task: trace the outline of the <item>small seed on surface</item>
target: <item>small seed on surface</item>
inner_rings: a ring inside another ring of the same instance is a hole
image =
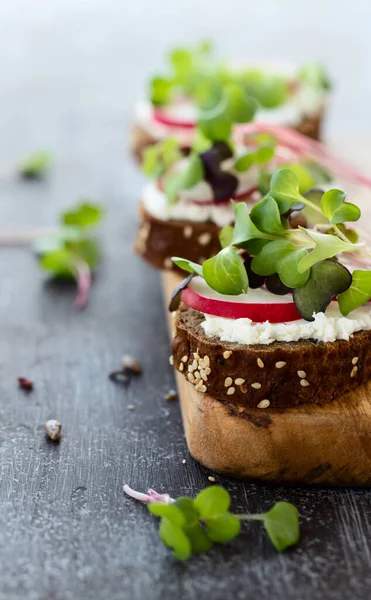
[[[169,357],[169,361],[170,365],[173,365],[174,364],[174,360],[173,355],[170,355]]]
[[[247,389],[248,389],[245,385],[241,385],[240,387],[240,391],[243,393],[247,393]]]
[[[245,379],[241,378],[237,378],[234,383],[237,385],[241,385],[245,383]]]
[[[355,365],[356,365],[359,359],[357,356],[352,359],[352,364]]]
[[[354,366],[351,372],[351,375],[350,375],[352,378],[355,377],[358,370],[358,367],[356,366]]]
[[[171,269],[173,267],[173,263],[170,257],[166,257],[163,264],[165,269]]]
[[[175,390],[172,389],[168,391],[167,394],[164,395],[164,399],[167,401],[172,401],[177,399],[177,394]]]
[[[227,391],[227,395],[233,395],[235,392],[235,388],[233,387],[229,387]]]
[[[261,384],[259,382],[255,382],[251,384],[251,387],[255,389],[259,389],[261,388]]]
[[[205,370],[206,375],[210,375],[211,371],[211,368],[210,367],[206,367]]]
[[[187,376],[189,381],[189,382],[193,383],[195,380],[193,373],[189,372]]]
[[[192,236],[193,230],[191,226],[187,225],[188,226],[185,226],[183,230],[183,234],[186,239],[188,239]]]
[[[184,369],[184,364],[181,362],[179,365],[178,369],[181,373]]]
[[[231,377],[227,377],[225,380],[224,385],[226,387],[230,387],[233,382],[233,381]]]
[[[186,464],[186,459],[183,459],[182,462],[182,464]]]
[[[279,361],[275,363],[275,367],[278,369],[280,369],[284,367],[287,363],[284,361]]]
[[[262,402],[261,400],[257,406],[257,407],[263,409],[268,408],[270,405],[270,401],[267,399],[263,399]]]
[[[260,368],[264,368],[264,363],[259,357],[257,360],[257,364]]]
[[[208,476],[208,480],[211,482],[216,482],[216,478],[213,476]]]
[[[209,244],[211,240],[212,237],[210,233],[209,232],[205,232],[198,237],[198,243],[203,246],[205,246]]]
[[[203,359],[203,360],[205,367],[209,367],[210,365],[210,359],[208,355],[205,355]]]
[[[192,373],[194,370],[193,365],[189,365],[188,368],[188,372]]]
[[[297,374],[299,377],[300,378],[304,379],[306,376],[306,372],[302,370],[298,370],[297,373]]]
[[[201,378],[205,381],[207,381],[208,378],[206,374],[205,370],[201,369],[200,372]]]
[[[300,384],[302,387],[306,387],[310,385],[310,384],[306,379],[302,379],[300,380]]]
[[[136,405],[130,404],[127,406],[128,410],[135,410],[136,407],[134,406]]]
[[[223,357],[224,359],[228,359],[232,354],[232,351],[227,350],[223,352]]]
[[[198,355],[198,351],[194,353],[193,352],[193,356],[195,360],[199,360],[200,358],[199,353]]]
[[[200,392],[205,393],[207,391],[207,387],[204,385],[202,385],[199,390]]]
[[[182,362],[185,363],[188,361],[188,356],[186,355],[184,355],[181,359]]]
[[[136,359],[132,356],[126,354],[122,357],[121,362],[121,364],[124,372],[128,373],[132,375],[137,375],[141,374],[142,370],[142,368],[138,360]]]
[[[195,378],[197,379],[201,379],[201,376],[199,371],[195,371],[194,374]]]
[[[57,442],[60,440],[62,427],[61,423],[56,420],[48,420],[44,425],[45,431],[48,438],[52,440]]]
[[[194,359],[192,365],[193,369],[196,370],[198,366],[198,363],[196,359]]]

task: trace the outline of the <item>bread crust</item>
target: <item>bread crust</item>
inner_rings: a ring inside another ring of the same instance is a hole
[[[204,392],[216,399],[240,406],[263,409],[268,407],[287,408],[306,403],[324,404],[368,381],[371,377],[371,331],[356,332],[349,340],[340,340],[325,343],[308,340],[293,342],[277,342],[267,345],[246,345],[224,342],[215,337],[207,338],[200,324],[204,319],[203,314],[187,307],[182,302],[175,319],[175,336],[172,343],[172,348],[174,367],[180,371],[199,391]]]
[[[211,223],[169,220],[165,221],[152,216],[144,207],[142,202],[139,206],[140,223],[134,249],[137,253],[153,267],[159,269],[167,269],[178,270],[171,261],[171,256],[179,256],[200,264],[206,259],[218,253],[220,249],[219,235],[220,229],[217,225]]]

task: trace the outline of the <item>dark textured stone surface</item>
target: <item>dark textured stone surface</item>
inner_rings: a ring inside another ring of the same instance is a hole
[[[123,497],[122,486],[126,481],[140,490],[152,486],[178,494],[194,494],[208,483],[209,473],[187,456],[178,404],[164,401],[164,394],[175,385],[168,359],[169,348],[163,316],[159,278],[131,254],[141,178],[124,152],[134,93],[126,76],[139,42],[130,23],[141,17],[140,7],[114,2],[7,2],[6,18],[0,19],[1,54],[0,165],[38,147],[50,148],[55,154],[55,168],[44,183],[24,183],[8,175],[0,180],[0,225],[52,225],[59,210],[83,195],[102,201],[109,209],[104,230],[105,258],[94,285],[89,306],[82,314],[73,309],[74,287],[46,284],[27,249],[0,249],[0,600],[100,600],[189,598],[242,599],[249,597],[290,599],[367,599],[371,583],[371,500],[369,491],[289,489],[242,483],[217,477],[231,492],[235,511],[263,511],[282,498],[296,503],[301,511],[302,539],[298,548],[279,556],[271,547],[259,525],[246,526],[241,537],[228,547],[221,547],[184,565],[175,563],[157,538],[157,523],[144,507]],[[144,372],[127,387],[112,384],[107,374],[119,366],[123,352],[138,357]],[[53,417],[63,424],[61,444],[46,441],[42,424]],[[20,374],[35,380],[35,391],[27,396],[18,389],[17,378]],[[161,47],[151,57],[142,36],[141,66],[161,55]],[[132,68],[135,86],[144,73]],[[192,16],[186,10],[178,24]],[[130,10],[128,26],[125,12]]]

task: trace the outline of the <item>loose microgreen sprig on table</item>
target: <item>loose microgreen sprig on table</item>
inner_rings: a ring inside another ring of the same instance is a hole
[[[245,203],[234,203],[235,224],[233,229],[229,227],[222,232],[221,239],[224,247],[216,256],[205,261],[202,267],[174,256],[173,262],[188,272],[202,276],[211,288],[222,294],[237,295],[248,292],[249,278],[256,281],[256,275],[262,277],[254,287],[259,287],[264,284],[274,293],[283,294],[292,291],[295,304],[302,317],[309,321],[314,319],[313,313],[324,312],[332,299],[337,296],[341,313],[345,315],[371,299],[371,270],[355,270],[352,274],[340,260],[356,254],[371,257],[365,243],[355,242],[356,233],[347,227],[346,223],[357,221],[362,213],[357,206],[345,200],[346,196],[343,191],[336,189],[314,195],[310,193],[302,195],[299,190],[299,182],[294,172],[288,169],[280,169],[272,176],[269,192],[249,210]],[[296,229],[290,229],[290,219],[293,212],[300,212],[309,207],[313,213],[318,215],[319,224],[311,229],[300,227]],[[273,276],[278,283],[274,291],[269,285],[269,281]],[[243,252],[253,258],[245,261]]]
[[[50,152],[46,151],[39,151],[33,153],[25,159],[21,161],[17,168],[18,171],[21,176],[26,179],[42,179],[46,174],[50,168],[52,163],[52,156]]]
[[[293,504],[286,502],[277,502],[267,513],[255,514],[234,514],[229,511],[231,500],[230,495],[227,490],[219,486],[211,486],[203,490],[193,499],[189,497],[181,497],[175,500],[168,494],[160,494],[151,489],[146,494],[135,491],[125,484],[124,489],[125,493],[131,497],[148,504],[148,510],[154,515],[161,518],[159,535],[164,544],[173,550],[174,556],[178,559],[184,561],[192,555],[209,551],[217,543],[226,543],[231,541],[239,535],[241,530],[241,521],[258,521],[262,522],[270,540],[277,551],[281,552],[289,547],[298,543],[300,535],[298,510]]]
[[[50,234],[37,237],[32,244],[41,268],[56,278],[76,279],[78,291],[75,301],[76,308],[84,308],[87,302],[91,284],[91,274],[99,264],[101,257],[101,244],[94,234],[103,217],[103,210],[99,205],[84,201],[71,209],[62,213],[60,217],[60,227]]]

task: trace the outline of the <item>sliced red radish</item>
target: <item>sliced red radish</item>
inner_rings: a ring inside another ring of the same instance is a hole
[[[295,305],[291,294],[284,296],[277,296],[264,289],[251,290],[246,294],[242,294],[239,296],[228,296],[219,294],[211,289],[201,277],[195,277],[189,286],[182,291],[181,299],[189,307],[206,314],[231,319],[248,318],[255,322],[263,322],[268,321],[272,323],[286,322],[297,320],[302,318]]]
[[[153,119],[158,122],[169,127],[173,127],[183,129],[191,129],[195,128],[195,122],[191,120],[188,120],[174,117],[159,109],[153,108]]]

